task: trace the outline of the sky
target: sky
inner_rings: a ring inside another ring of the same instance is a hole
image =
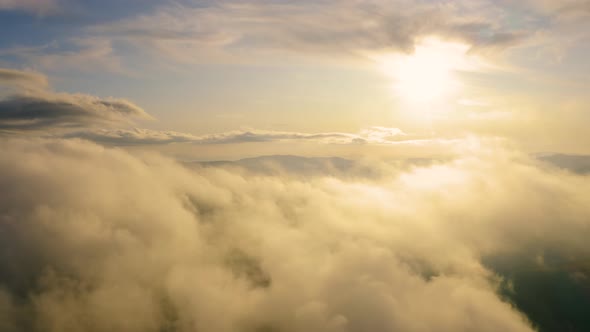
[[[326,0],[310,1],[258,0],[0,0],[0,330],[10,332],[126,331],[189,332],[539,331],[590,330],[590,132],[586,127],[590,120],[590,4],[589,0]]]
[[[529,152],[589,153],[587,145],[578,143],[589,136],[582,126],[589,120],[586,88],[590,71],[588,63],[589,9],[588,1],[324,1],[302,2],[268,1],[143,1],[5,0],[0,3],[0,65],[6,70],[17,70],[28,76],[44,77],[42,87],[37,80],[16,82],[3,74],[3,95],[38,97],[83,95],[126,100],[150,115],[151,121],[133,118],[110,129],[148,131],[129,133],[135,144],[165,143],[192,140],[202,136],[241,132],[275,132],[313,134],[334,132],[357,135],[374,127],[395,128],[408,135],[399,141],[427,138],[434,140],[451,140],[473,135],[508,138]],[[164,150],[183,150],[184,158],[214,159],[219,156],[190,155],[191,148],[159,146]],[[115,144],[128,144],[129,137],[113,139],[122,133],[99,133]],[[77,124],[84,137],[91,135],[82,124]]]

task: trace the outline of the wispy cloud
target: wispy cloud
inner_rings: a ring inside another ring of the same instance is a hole
[[[46,87],[48,83],[46,76],[40,73],[32,71],[24,71],[6,68],[0,68],[0,83],[13,84],[35,85],[42,87]]]
[[[27,63],[34,64],[35,68],[40,68],[54,72],[64,70],[72,69],[81,72],[98,71],[96,70],[107,71],[114,73],[122,73],[126,72],[122,65],[120,57],[116,53],[110,39],[94,37],[74,37],[66,40],[56,40],[47,44],[32,46],[12,46],[8,48],[0,49],[0,56],[6,56],[17,57]]]
[[[0,10],[20,10],[32,13],[41,16],[49,14],[56,12],[59,8],[59,0],[0,0]]]
[[[361,2],[344,0],[308,3],[304,6],[285,2],[239,2],[225,1],[211,5],[189,6],[185,5],[163,6],[151,14],[144,14],[134,18],[127,18],[118,22],[92,27],[91,32],[100,36],[125,40],[139,46],[158,50],[187,61],[203,61],[202,57],[212,49],[223,50],[226,54],[241,55],[252,53],[274,51],[304,54],[324,54],[350,56],[369,51],[412,51],[416,39],[433,34],[465,41],[476,48],[503,47],[511,46],[526,37],[526,33],[519,29],[498,25],[495,18],[472,14],[468,5],[444,5],[436,3],[420,3],[401,1],[381,1]]]

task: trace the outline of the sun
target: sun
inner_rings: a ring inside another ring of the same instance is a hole
[[[378,57],[377,60],[383,72],[393,80],[393,87],[395,94],[407,101],[415,103],[423,103],[443,99],[459,88],[459,82],[455,74],[456,70],[464,68],[468,65],[467,53],[469,46],[464,44],[447,42],[433,37],[422,41],[416,45],[414,51],[410,54],[391,54]]]

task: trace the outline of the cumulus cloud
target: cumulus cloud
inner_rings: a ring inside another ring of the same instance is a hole
[[[343,179],[331,176],[302,179],[287,176],[252,174],[215,167],[188,169],[156,154],[134,154],[78,140],[16,139],[0,141],[0,293],[0,316],[4,330],[49,331],[270,331],[533,331],[532,324],[500,294],[504,283],[484,261],[485,256],[524,257],[536,263],[550,249],[568,259],[582,259],[589,254],[587,243],[590,209],[587,199],[590,183],[587,177],[552,170],[508,149],[486,148],[452,161],[399,171],[394,167],[377,179]]]

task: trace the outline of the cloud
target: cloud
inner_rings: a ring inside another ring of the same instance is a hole
[[[145,145],[179,143],[210,144],[227,144],[261,142],[307,141],[322,144],[356,145],[369,144],[389,145],[404,144],[412,144],[416,145],[427,144],[435,140],[452,142],[456,139],[446,139],[415,135],[409,135],[397,128],[375,126],[362,129],[359,133],[333,132],[308,133],[300,132],[261,130],[254,129],[246,130],[238,130],[215,134],[201,135],[199,136],[181,132],[152,130],[139,128],[131,129],[93,129],[72,131],[61,135],[65,138],[80,138],[104,144],[121,145]]]
[[[478,49],[511,47],[528,36],[524,31],[511,28],[507,25],[498,24],[497,20],[501,15],[482,17],[472,6],[460,2],[454,5],[400,1],[375,1],[363,2],[343,0],[339,1],[324,1],[302,4],[282,2],[251,1],[245,2],[223,1],[218,3],[195,6],[177,4],[169,6],[162,6],[152,13],[124,19],[118,22],[94,26],[89,29],[91,35],[125,41],[142,49],[154,50],[170,59],[189,62],[216,61],[236,61],[241,57],[255,54],[262,55],[274,52],[304,54],[351,56],[356,57],[367,52],[397,51],[411,52],[417,39],[433,35],[462,40]],[[503,11],[493,4],[476,7],[494,14]]]
[[[152,119],[150,115],[137,105],[125,99],[105,98],[82,94],[57,93],[50,91],[46,84],[47,79],[43,74],[1,68],[0,79],[16,90],[17,93],[0,99],[0,133],[15,135],[72,138],[79,138],[107,145],[127,146],[132,145],[166,145],[176,143],[188,143],[202,145],[257,143],[278,143],[289,142],[318,143],[324,145],[346,145],[353,146],[366,145],[451,146],[463,142],[462,138],[452,137],[448,138],[429,135],[407,134],[398,128],[375,126],[364,128],[359,133],[335,132],[318,132],[314,133],[252,129],[244,129],[212,134],[198,135],[166,130],[156,130],[140,128],[128,128],[135,125],[135,120]]]
[[[20,10],[42,16],[55,12],[59,8],[59,4],[57,0],[0,0],[0,10]]]
[[[360,134],[370,141],[384,142],[388,142],[395,141],[402,139],[408,136],[408,135],[398,128],[394,128],[379,126],[373,126],[368,128],[363,129]]]
[[[533,331],[526,317],[500,295],[503,282],[484,261],[482,257],[521,257],[533,260],[552,249],[567,260],[583,260],[590,254],[587,244],[590,209],[586,198],[590,185],[587,177],[551,170],[511,150],[488,147],[452,161],[398,171],[395,166],[377,179],[343,179],[333,176],[299,179],[275,175],[253,175],[212,167],[190,170],[156,154],[132,155],[120,149],[106,148],[81,140],[13,139],[0,141],[0,286],[0,307],[3,327],[31,331],[352,331]]]
[[[524,2],[536,10],[543,13],[543,14],[561,18],[576,18],[590,14],[590,3],[586,0],[564,0],[560,1],[552,0],[529,0]]]
[[[119,125],[123,123],[129,123],[132,118],[151,118],[148,114],[136,105],[126,100],[110,98],[103,99],[93,96],[78,94],[53,94],[36,96],[18,95],[0,100],[0,129],[9,130],[36,130],[43,129],[47,130],[63,128]]]
[[[77,128],[110,127],[114,126],[129,125],[133,119],[152,119],[145,111],[130,101],[114,98],[103,98],[82,94],[55,93],[48,90],[47,79],[45,75],[39,73],[0,68],[0,83],[4,83],[17,91],[17,93],[0,99],[0,130],[16,133],[25,131],[36,130],[50,131]]]
[[[201,144],[223,144],[236,143],[259,142],[267,142],[291,140],[305,140],[336,144],[365,143],[363,139],[357,135],[353,134],[336,132],[318,133],[308,133],[277,131],[252,130],[242,130],[238,131],[232,131],[224,133],[207,135],[201,136],[193,141]]]
[[[172,131],[163,131],[137,128],[133,129],[125,129],[136,119],[151,119],[151,116],[138,106],[128,100],[113,98],[103,98],[82,94],[55,93],[48,90],[47,77],[39,73],[0,68],[0,81],[16,89],[17,94],[0,99],[0,130],[29,135],[28,131],[34,131],[38,134],[60,136],[66,138],[81,138],[105,144],[118,145],[146,145],[180,143],[209,144],[227,144],[257,142],[306,141],[324,144],[396,144],[405,143],[418,144],[431,140],[431,138],[405,134],[401,129],[375,126],[363,129],[360,133],[330,132],[311,133],[265,130],[241,130],[197,136],[192,134]]]
[[[24,71],[5,68],[0,68],[0,84],[17,85],[21,87],[28,87],[43,88],[47,87],[48,83],[46,76],[42,74],[36,72],[30,71]]]
[[[67,138],[79,138],[105,144],[122,145],[139,145],[164,144],[190,142],[198,142],[200,138],[190,134],[171,131],[161,131],[136,128],[134,129],[99,129],[93,130],[75,131],[64,134],[62,137]]]
[[[38,68],[42,68],[53,72],[61,70],[72,69],[83,72],[102,70],[106,70],[113,73],[129,73],[122,66],[121,60],[115,52],[111,40],[107,39],[87,36],[82,38],[75,37],[64,40],[58,39],[46,44],[35,46],[16,46],[0,49],[0,56],[17,57],[22,59]]]

